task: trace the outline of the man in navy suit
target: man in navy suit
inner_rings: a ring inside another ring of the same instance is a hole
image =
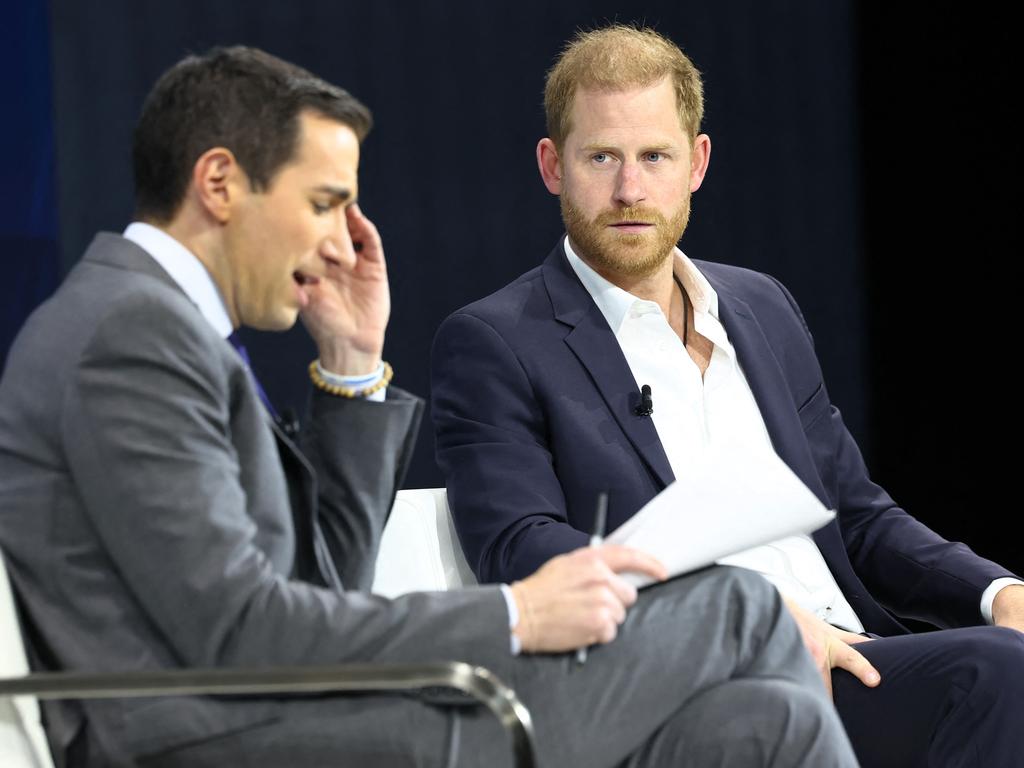
[[[538,143],[537,160],[546,189],[559,196],[567,234],[543,264],[496,293],[453,314],[438,331],[433,356],[433,406],[439,458],[463,548],[482,582],[524,578],[550,558],[586,544],[598,492],[609,491],[608,527],[614,529],[688,468],[704,449],[730,441],[772,448],[838,518],[811,536],[794,536],[725,560],[760,572],[778,587],[823,675],[861,761],[867,765],[1019,765],[1014,729],[1024,708],[1024,583],[1002,567],[942,538],[901,510],[885,491],[871,481],[858,449],[827,394],[808,329],[793,298],[776,279],[748,270],[689,259],[675,247],[688,222],[690,194],[698,189],[708,168],[711,140],[699,130],[704,105],[700,75],[680,49],[656,33],[617,25],[576,36],[548,75],[545,98],[549,136]],[[946,631],[911,635],[897,617],[928,621]]]

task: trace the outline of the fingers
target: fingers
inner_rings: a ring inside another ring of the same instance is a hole
[[[845,643],[854,645],[860,643],[871,642],[874,638],[850,632],[839,630],[839,638],[843,640]]]
[[[625,618],[625,610],[637,600],[637,589],[617,574],[607,563],[603,555],[603,547],[586,547],[569,554],[560,565],[569,572],[558,577],[559,587],[563,589],[595,590],[594,594],[602,596],[602,590],[607,593],[607,600],[616,604],[616,615],[619,624]]]
[[[609,571],[610,575],[607,581],[607,585],[619,605],[623,606],[622,616],[617,623],[621,624],[625,617],[625,608],[631,607],[636,601],[638,594],[636,587],[635,587],[620,576]]]
[[[657,581],[663,581],[669,576],[666,568],[658,559],[647,553],[633,548],[617,545],[605,544],[600,547],[594,549],[614,573],[633,572],[648,576]]]
[[[841,666],[856,676],[867,686],[874,687],[880,683],[880,674],[861,653],[849,646],[862,643],[871,642],[872,638],[854,633],[836,629],[834,634],[845,646],[844,656],[846,657],[848,666]]]
[[[519,604],[522,627],[517,627],[516,632],[526,650],[565,651],[592,644],[610,642],[617,636],[618,628],[626,619],[628,609],[637,599],[636,589],[611,569],[600,554],[600,548],[587,547],[552,559],[533,575],[511,586]]]
[[[380,237],[376,227],[362,212],[357,203],[353,203],[345,209],[349,234],[352,241],[354,250],[361,255],[372,259],[381,257],[383,251]]]
[[[851,673],[867,686],[874,687],[880,683],[880,674],[860,652],[854,649],[851,645],[871,640],[860,635],[844,631],[829,625],[811,614],[789,598],[783,597],[784,602],[799,627],[806,647],[823,677],[826,687],[831,697],[831,669],[840,668]]]
[[[607,589],[595,595],[596,603],[593,610],[593,628],[595,635],[594,642],[608,643],[615,638],[619,626],[625,621],[628,606],[620,600]]]
[[[821,678],[825,683],[825,690],[828,694],[829,699],[832,699],[832,669],[829,667],[827,659],[817,671],[821,674]]]
[[[838,638],[832,638],[829,649],[829,655],[832,668],[841,668],[852,674],[864,684],[869,687],[876,687],[880,681],[880,675],[867,659],[858,651]]]
[[[337,237],[326,238],[320,245],[319,253],[325,264],[327,275],[336,277],[338,274],[350,271],[355,267],[357,259],[355,246],[350,233],[347,229],[339,232]]]
[[[570,595],[566,595],[575,605],[575,611],[583,632],[581,645],[600,644],[611,642],[617,636],[618,628],[626,619],[628,607],[635,603],[636,591],[609,570],[606,581],[595,583]],[[621,582],[625,595],[625,601],[616,589],[616,582]]]

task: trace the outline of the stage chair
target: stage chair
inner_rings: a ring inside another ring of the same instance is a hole
[[[378,557],[372,591],[383,596],[392,597],[415,591],[441,591],[477,584],[476,580],[464,556],[451,520],[445,488],[441,487],[399,491],[384,530]]]

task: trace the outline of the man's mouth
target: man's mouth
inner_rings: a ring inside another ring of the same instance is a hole
[[[298,304],[300,309],[304,309],[310,303],[310,296],[306,289],[319,283],[319,278],[305,273],[296,269],[292,275],[297,288],[296,293]]]
[[[650,222],[631,220],[626,221],[614,222],[610,226],[621,232],[628,233],[637,233],[644,232],[656,225]]]

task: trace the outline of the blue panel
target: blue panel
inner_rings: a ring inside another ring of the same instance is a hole
[[[0,361],[5,360],[8,348],[22,322],[35,306],[53,291],[58,279],[57,219],[54,180],[54,152],[49,45],[49,26],[46,4],[37,2],[7,4],[0,17],[0,71],[6,74],[5,100],[0,121],[0,147],[3,151],[3,170],[0,176],[0,311]]]

